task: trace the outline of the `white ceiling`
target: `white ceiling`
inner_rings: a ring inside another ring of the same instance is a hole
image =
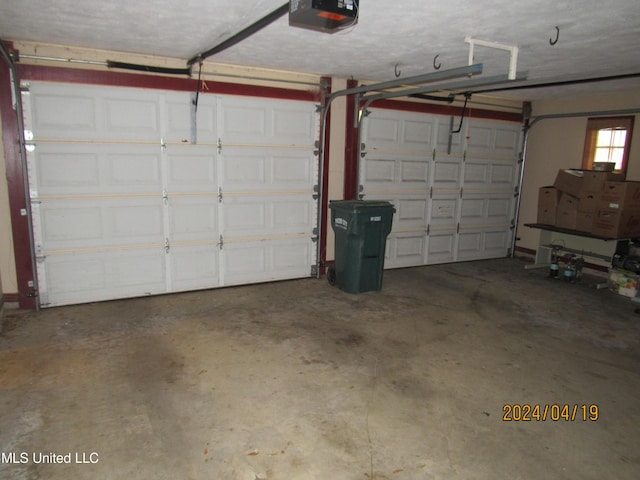
[[[394,80],[396,64],[403,77],[434,72],[433,57],[446,69],[468,65],[469,45],[463,41],[467,36],[519,47],[518,72],[528,72],[528,82],[535,83],[634,73],[640,72],[640,5],[637,0],[394,0],[360,0],[358,25],[332,35],[289,26],[286,15],[246,40],[208,59],[217,62],[372,81]],[[187,60],[219,43],[284,4],[285,0],[151,0],[144,2],[125,0],[3,0],[0,4],[0,38],[4,40],[39,42],[176,58]],[[621,81],[548,89],[516,90],[502,94],[521,99],[535,100],[573,94],[640,87],[640,77]],[[507,73],[508,52],[476,46],[475,62],[484,64],[484,76]],[[553,47],[549,41],[556,36],[556,25],[559,29],[558,43]]]

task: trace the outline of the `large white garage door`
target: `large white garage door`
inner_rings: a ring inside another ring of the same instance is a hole
[[[316,243],[317,201],[313,191],[317,181],[317,156],[313,153],[320,126],[314,103],[308,102],[227,96],[200,95],[195,116],[190,93],[33,82],[23,94],[25,126],[29,136],[28,163],[40,306],[51,306],[310,276],[316,263]]]
[[[388,200],[396,206],[393,229],[388,239],[385,266],[390,268],[417,265],[503,257],[508,253],[514,231],[512,224],[515,206],[514,194],[518,179],[520,125],[508,122],[472,119],[464,121],[461,131],[450,136],[452,117],[381,109],[371,109],[371,114],[363,120],[362,141],[364,145],[359,174],[361,196],[366,200]],[[455,118],[453,130],[457,130],[459,119]]]

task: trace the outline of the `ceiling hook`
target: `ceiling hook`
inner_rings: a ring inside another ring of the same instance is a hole
[[[399,64],[396,64],[394,68],[395,77],[397,78],[400,77],[401,73],[401,70],[398,69]]]
[[[442,66],[441,63],[438,63],[436,66],[436,61],[439,56],[439,54],[438,54],[434,57],[433,62],[433,66],[435,70],[439,70],[441,67]]]
[[[555,27],[556,31],[556,36],[555,40],[554,40],[550,38],[549,40],[549,44],[552,46],[556,45],[557,41],[558,43],[559,35],[559,27],[557,26]]]

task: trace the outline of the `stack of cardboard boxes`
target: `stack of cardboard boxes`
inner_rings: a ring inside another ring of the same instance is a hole
[[[623,175],[611,172],[584,170],[559,170],[553,186],[541,188],[539,192],[538,215],[537,223],[585,233],[604,238],[623,238],[640,237],[640,182],[624,181]]]

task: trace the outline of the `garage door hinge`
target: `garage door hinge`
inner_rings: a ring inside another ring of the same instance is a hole
[[[46,260],[46,255],[36,255],[35,258],[37,262],[44,262],[45,258]]]
[[[221,138],[218,138],[217,145],[217,153],[220,154],[222,149],[222,143]]]
[[[427,225],[427,227],[426,234],[429,235],[430,233],[430,225]]]
[[[218,199],[219,203],[222,203],[223,199],[223,194],[222,189],[220,186],[218,189]]]
[[[460,198],[464,197],[463,196],[463,190],[465,189],[461,188],[460,191]]]
[[[161,137],[161,143],[160,143],[162,151],[164,152],[166,149],[167,148],[166,141],[165,136]]]
[[[219,243],[218,241],[217,245],[221,251],[223,249],[224,243],[223,237],[221,234],[219,237]]]
[[[433,197],[433,188],[431,185],[429,193],[429,198],[432,199]]]
[[[456,234],[458,234],[460,230],[460,225],[458,222],[456,230]]]
[[[165,242],[164,247],[166,253],[168,254],[170,251],[170,243],[168,238],[165,238]]]
[[[313,190],[314,192],[312,196],[313,199],[316,200],[319,198],[319,192],[318,194],[319,188],[319,186],[318,185],[314,185]]]
[[[316,276],[317,274],[317,267],[316,265],[312,265],[310,269],[310,275],[312,276]]]
[[[163,189],[163,193],[162,197],[165,205],[167,204],[168,200],[168,193],[166,189]]]

